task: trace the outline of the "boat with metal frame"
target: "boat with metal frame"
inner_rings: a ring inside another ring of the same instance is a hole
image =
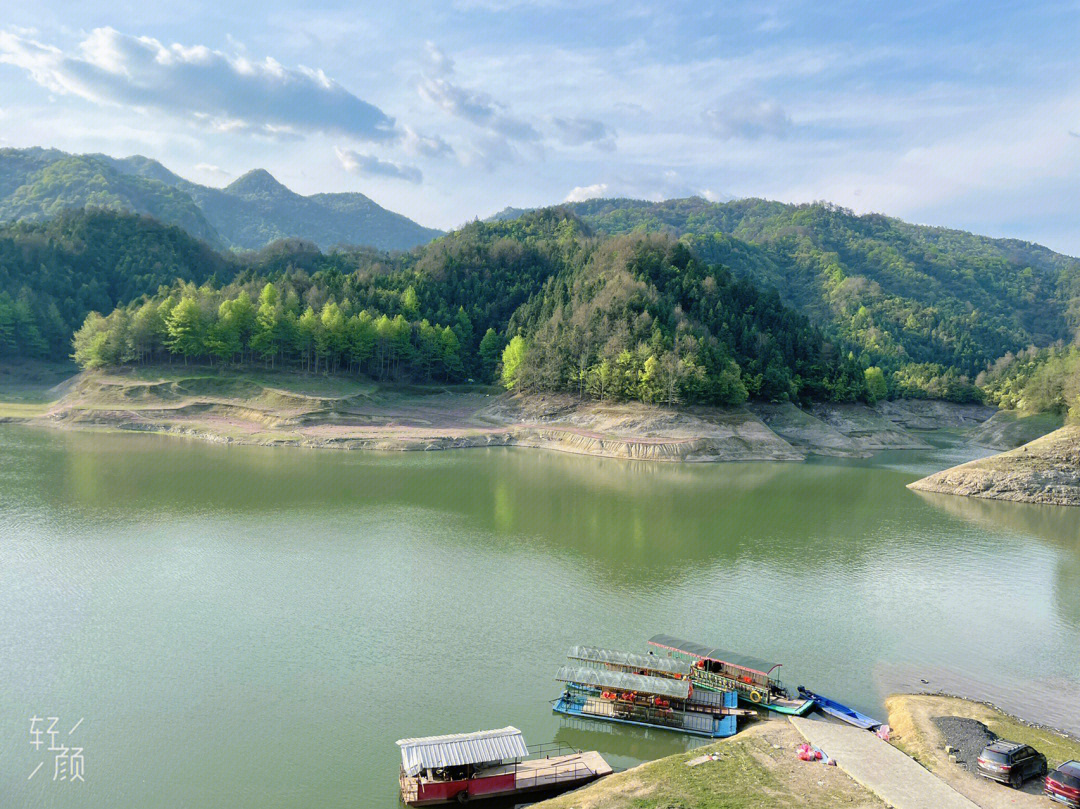
[[[661,634],[652,637],[648,643],[673,658],[689,662],[691,669],[691,682],[697,687],[720,691],[736,691],[742,700],[782,714],[803,715],[813,709],[814,701],[806,698],[793,698],[775,675],[781,664],[768,662],[760,659],[689,641],[669,635]]]
[[[693,688],[689,677],[674,678],[635,673],[602,666],[566,665],[559,670],[556,680],[565,684],[565,691],[553,704],[553,710],[564,715],[591,718],[624,724],[659,728],[713,738],[732,736],[737,730],[737,717],[753,713],[737,707],[737,693]]]

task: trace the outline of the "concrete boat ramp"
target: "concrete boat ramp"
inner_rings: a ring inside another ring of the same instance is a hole
[[[835,760],[838,766],[854,780],[876,794],[889,806],[901,809],[980,809],[975,803],[962,795],[907,755],[869,731],[817,718],[789,717],[792,724],[809,743],[819,748]]]

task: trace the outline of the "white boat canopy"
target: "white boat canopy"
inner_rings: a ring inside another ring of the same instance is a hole
[[[403,771],[410,776],[415,776],[425,769],[491,762],[524,757],[529,754],[521,731],[514,727],[510,726],[504,728],[477,732],[402,739],[395,742],[401,749]]]

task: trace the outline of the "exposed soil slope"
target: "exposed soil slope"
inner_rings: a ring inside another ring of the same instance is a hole
[[[514,445],[617,458],[663,461],[798,461],[810,454],[862,457],[882,448],[926,448],[925,441],[866,405],[821,406],[812,414],[789,404],[729,408],[693,407],[674,409],[637,403],[603,403],[562,394],[521,396],[484,386],[388,386],[357,378],[305,376],[289,372],[242,372],[173,366],[83,373],[54,388],[31,409],[9,407],[9,417],[58,427],[139,430],[176,434],[226,443],[389,450],[422,450],[499,445]],[[946,411],[938,420],[949,424],[956,419]]]
[[[916,490],[1006,500],[1059,505],[1080,505],[1080,426],[1067,426],[1010,451],[950,468],[912,483],[908,487]]]

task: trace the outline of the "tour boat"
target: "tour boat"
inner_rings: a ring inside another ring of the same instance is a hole
[[[509,797],[527,793],[554,794],[572,789],[612,773],[612,769],[596,750],[584,752],[559,744],[527,746],[520,730],[512,726],[494,730],[403,739],[397,741],[402,757],[399,779],[402,801],[409,806],[427,806],[492,798]]]
[[[806,698],[793,699],[774,674],[782,665],[665,635],[657,635],[649,640],[649,644],[663,650],[672,658],[689,661],[691,668],[691,682],[697,687],[720,691],[735,690],[742,700],[782,714],[804,715],[814,707],[814,700]]]
[[[553,702],[553,710],[566,715],[676,731],[713,738],[727,737],[736,733],[737,716],[753,713],[737,708],[737,693],[702,689],[695,690],[691,684],[689,667],[679,661],[666,661],[662,658],[588,647],[573,647],[569,658],[584,665],[566,665],[559,670],[556,679],[566,685],[564,693]]]

